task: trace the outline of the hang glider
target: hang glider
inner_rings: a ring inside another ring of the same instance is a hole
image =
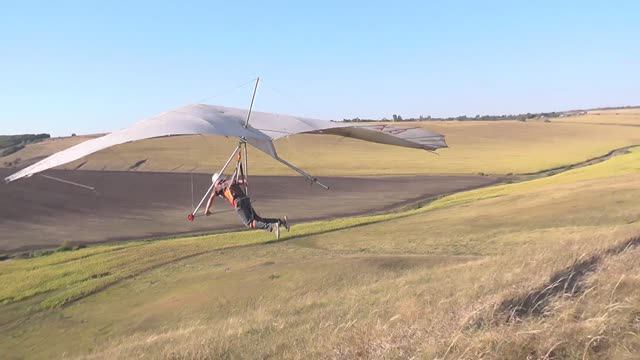
[[[220,106],[201,104],[191,104],[141,121],[129,127],[104,136],[86,141],[52,155],[5,178],[7,183],[71,162],[96,152],[116,145],[145,139],[169,136],[196,134],[208,134],[239,138],[316,183],[317,180],[278,156],[273,140],[295,134],[327,134],[343,136],[378,143],[432,151],[447,147],[444,136],[421,128],[405,128],[389,125],[368,125],[360,126],[347,123],[326,121],[279,114],[260,112],[249,113],[245,110]]]

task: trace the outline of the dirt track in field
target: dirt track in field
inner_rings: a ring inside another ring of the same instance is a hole
[[[8,184],[0,184],[0,253],[39,248],[56,247],[66,241],[72,244],[143,238],[241,228],[240,222],[227,204],[217,200],[217,210],[222,212],[210,217],[200,217],[192,224],[185,219],[192,205],[191,175],[182,173],[122,172],[100,171],[59,171],[47,171],[48,175],[95,187],[96,192],[37,176]],[[258,214],[270,217],[288,216],[292,223],[311,220],[361,214],[393,208],[433,196],[495,183],[495,178],[484,176],[455,176],[435,175],[430,176],[376,177],[327,177],[320,180],[331,187],[330,191],[310,186],[300,177],[255,176],[251,178],[251,195]],[[210,175],[193,174],[194,202],[198,202],[210,181]],[[4,177],[11,173],[11,169],[0,169],[0,176]]]

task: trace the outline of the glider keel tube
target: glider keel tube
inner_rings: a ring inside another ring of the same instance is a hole
[[[304,177],[313,184],[316,184],[326,190],[329,190],[329,187],[323,184],[315,177],[314,177],[300,169],[294,165],[281,158],[275,155],[274,159],[292,169]]]

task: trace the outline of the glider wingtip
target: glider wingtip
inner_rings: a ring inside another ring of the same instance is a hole
[[[17,180],[26,176],[22,176],[19,175],[19,173],[15,173],[5,178],[4,179],[5,184],[8,184]],[[29,177],[31,175],[27,176],[25,177]]]

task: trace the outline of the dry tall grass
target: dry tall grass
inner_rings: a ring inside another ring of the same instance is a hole
[[[521,189],[514,185],[499,197],[477,197],[474,201],[442,206],[408,217],[322,235],[316,235],[266,248],[237,249],[218,257],[203,257],[184,264],[185,269],[165,269],[152,277],[174,276],[181,278],[188,271],[198,271],[205,264],[223,260],[246,265],[212,283],[221,286],[229,281],[271,281],[256,292],[238,293],[222,303],[207,292],[209,311],[193,305],[191,296],[182,294],[182,305],[202,309],[164,330],[153,329],[110,340],[89,358],[122,358],[142,356],[154,358],[408,358],[415,357],[449,359],[573,358],[577,359],[634,358],[640,350],[640,275],[640,251],[638,244],[640,209],[636,206],[640,183],[637,170],[618,176],[602,176],[597,166],[588,180],[582,170],[565,176],[575,176],[571,182],[550,178]],[[634,153],[619,161],[629,166],[639,156]],[[265,261],[274,262],[270,267],[255,267]]]

